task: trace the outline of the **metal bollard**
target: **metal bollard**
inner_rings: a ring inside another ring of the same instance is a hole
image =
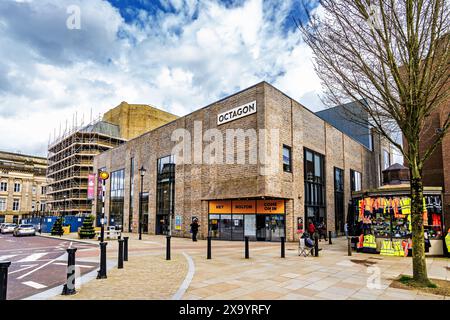
[[[348,256],[352,256],[351,240],[351,237],[349,237],[348,240]]]
[[[281,258],[285,258],[285,237],[281,237]]]
[[[170,246],[171,236],[166,236],[166,260],[171,260],[171,250]]]
[[[317,235],[315,235],[315,244],[314,251],[315,257],[318,257],[319,255],[319,240]]]
[[[128,261],[128,241],[129,237],[125,237],[123,238],[124,240],[124,261]]]
[[[207,259],[211,259],[211,236],[208,236],[207,239]]]
[[[332,235],[331,237],[332,233],[333,232],[329,231],[329,243],[331,246],[332,242]]]
[[[245,236],[245,259],[249,259],[249,237],[247,236]]]
[[[11,263],[12,262],[6,261],[2,262],[0,262],[0,301],[8,299],[7,298],[7,293],[8,275],[8,268],[10,267]]]
[[[67,249],[68,256],[67,275],[67,281],[65,285],[63,287],[62,295],[72,295],[76,293],[75,284],[75,254],[77,250],[76,248],[71,248]]]
[[[124,246],[123,244],[124,240],[122,239],[118,239],[118,269],[122,269],[123,267],[123,263],[124,259],[123,255],[124,251]]]
[[[98,245],[100,245],[100,269],[98,272],[97,279],[103,279],[107,278],[107,274],[106,257],[106,248],[107,242],[102,242]]]

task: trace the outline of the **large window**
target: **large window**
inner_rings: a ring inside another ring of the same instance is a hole
[[[6,211],[6,198],[0,198],[0,211]]]
[[[383,170],[387,169],[391,164],[390,161],[390,153],[386,150],[383,149]]]
[[[283,170],[286,172],[292,172],[292,165],[291,152],[291,148],[285,145],[283,145]]]
[[[156,234],[166,234],[168,231],[170,217],[174,214],[175,185],[175,165],[174,156],[171,155],[158,159],[157,164],[157,190],[156,205],[157,209],[156,214]]]
[[[324,160],[324,156],[320,154],[305,148],[304,153],[304,161],[305,193],[305,208],[307,221],[308,219],[315,223],[323,222],[326,223],[325,198],[325,183]]]
[[[14,192],[20,192],[21,190],[21,184],[19,182],[15,182],[14,185]]]
[[[20,199],[13,199],[13,211],[19,211],[20,209]]]
[[[8,190],[7,186],[8,186],[7,182],[0,182],[0,191],[6,192]]]
[[[343,233],[344,231],[345,218],[344,211],[344,170],[336,167],[334,169],[334,177],[335,199],[335,227],[336,233]]]
[[[111,173],[111,187],[110,210],[110,225],[118,226],[118,227],[122,228],[123,224],[124,202],[124,169],[120,169]]]
[[[361,191],[362,187],[362,176],[360,172],[350,169],[351,186],[351,190],[352,192]]]
[[[132,232],[133,215],[134,207],[133,201],[134,187],[134,178],[135,164],[134,157],[132,157],[130,161],[130,191],[129,195],[130,199],[129,206],[129,213],[128,232]]]

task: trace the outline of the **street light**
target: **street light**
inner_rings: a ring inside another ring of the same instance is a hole
[[[140,174],[141,178],[140,192],[139,199],[139,240],[142,240],[142,202],[143,184],[143,179],[146,172],[146,170],[142,165],[140,169],[138,170]]]

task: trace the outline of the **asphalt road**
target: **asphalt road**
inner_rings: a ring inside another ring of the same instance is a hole
[[[57,286],[61,286],[66,283],[67,261],[66,248],[77,248],[76,257],[77,272],[81,275],[92,271],[98,268],[98,251],[98,246],[82,243],[36,236],[20,237],[14,237],[10,234],[0,235],[0,261],[11,261],[8,274],[8,285],[7,300],[13,300],[22,299],[52,288]]]

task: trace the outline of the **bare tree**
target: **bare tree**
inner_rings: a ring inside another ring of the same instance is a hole
[[[334,104],[363,99],[366,103],[360,105],[367,111],[375,128],[401,152],[409,165],[411,177],[413,252],[413,279],[420,285],[430,285],[427,274],[424,247],[422,170],[424,163],[439,145],[450,126],[450,116],[447,111],[446,118],[441,128],[432,132],[432,143],[425,148],[421,144],[426,128],[427,119],[434,110],[443,106],[447,109],[449,101],[449,69],[450,63],[449,0],[431,0],[427,1],[413,0],[322,0],[320,8],[310,15],[308,23],[299,25],[304,39],[314,53],[315,69],[324,86],[326,100]],[[392,136],[399,130],[403,136],[405,146]]]

